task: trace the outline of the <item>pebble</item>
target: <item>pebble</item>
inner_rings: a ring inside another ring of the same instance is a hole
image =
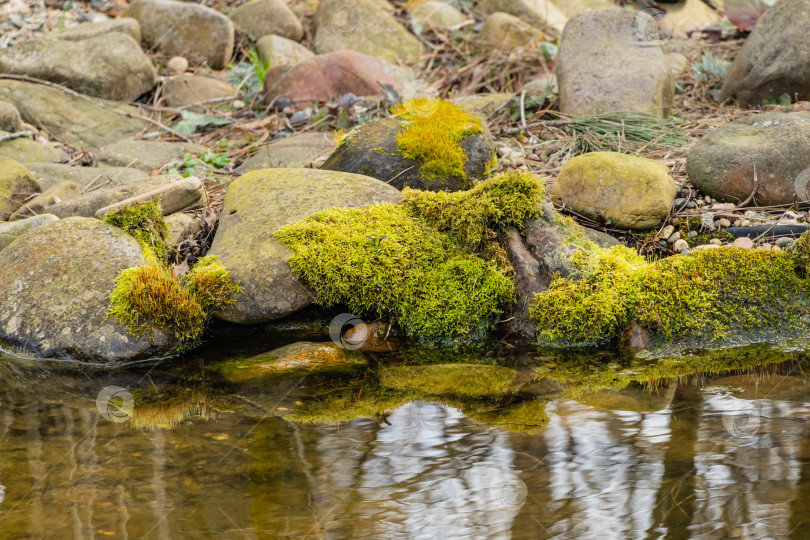
[[[721,247],[715,244],[706,244],[704,245],[699,245],[692,249],[697,250],[718,249]]]
[[[787,237],[781,237],[783,238],[778,238],[775,243],[777,247],[783,248],[787,248],[791,246],[792,246],[795,241],[794,239]]]
[[[534,161],[540,161],[540,157],[536,154],[532,153],[527,156],[527,159]]]
[[[690,238],[694,238],[698,236],[698,232],[696,231],[689,231],[687,235]]]
[[[736,227],[740,227],[742,225],[743,221],[739,219],[738,219],[734,221],[734,226]]]
[[[680,208],[686,201],[686,198],[675,198],[673,202],[673,206]]]
[[[759,246],[755,249],[764,250],[771,250],[772,248],[771,244],[769,243],[764,243]]]
[[[722,240],[721,240],[717,238],[714,238],[709,241],[710,244],[719,246],[722,245]]]
[[[711,197],[707,195],[704,198],[705,203],[710,204],[712,203],[712,201]]]
[[[718,226],[722,228],[727,228],[731,226],[731,221],[725,218],[721,218],[718,222]]]
[[[721,210],[719,211],[728,210],[734,210],[735,208],[735,204],[733,203],[714,203],[711,208],[713,210]]]
[[[774,245],[772,248],[773,251],[782,251],[782,248],[777,245]]]
[[[167,72],[172,75],[180,75],[186,72],[189,64],[187,59],[183,57],[179,56],[175,56],[168,61],[166,65]]]
[[[679,231],[675,231],[667,238],[667,242],[671,244],[675,243],[676,242],[681,239],[681,234]]]
[[[674,230],[674,226],[672,225],[666,225],[662,230],[657,237],[667,239],[673,234]]]
[[[693,209],[697,206],[696,205],[694,202],[691,201],[686,204],[686,208]]]
[[[743,220],[742,219],[741,225],[742,227],[746,227],[751,226],[751,221],[747,219]]]
[[[689,248],[688,244],[685,240],[681,239],[679,239],[674,242],[673,248],[676,253],[682,253],[685,251],[689,250]]]
[[[505,158],[509,156],[512,152],[512,151],[513,150],[508,147],[505,146],[498,148],[497,152],[500,157]]]
[[[750,249],[753,247],[753,242],[750,238],[746,237],[742,237],[735,239],[732,245],[739,248]]]

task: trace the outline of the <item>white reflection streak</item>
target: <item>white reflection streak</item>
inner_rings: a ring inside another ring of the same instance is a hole
[[[571,401],[551,402],[545,409],[550,421],[543,435],[548,447],[548,453],[544,460],[549,467],[551,500],[559,503],[548,510],[553,513],[574,501],[566,511],[570,518],[559,521],[549,528],[550,533],[585,538],[632,538],[645,537],[652,520],[652,513],[663,473],[663,458],[666,444],[670,437],[669,421],[671,412],[668,408],[659,411],[644,413],[600,410]]]
[[[706,395],[700,424],[695,462],[697,478],[695,523],[701,523],[698,532],[708,537],[720,535],[755,538],[785,538],[790,530],[791,501],[795,498],[800,470],[797,454],[806,431],[804,419],[810,414],[810,406],[803,404],[765,399],[753,400],[740,399],[730,395]],[[741,425],[745,426],[752,414],[757,414],[757,425],[741,433],[728,429],[730,414],[743,416]]]

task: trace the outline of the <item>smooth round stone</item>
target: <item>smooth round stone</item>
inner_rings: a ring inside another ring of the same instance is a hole
[[[735,239],[732,246],[745,249],[749,249],[753,248],[753,242],[750,238],[746,237],[742,237]]]

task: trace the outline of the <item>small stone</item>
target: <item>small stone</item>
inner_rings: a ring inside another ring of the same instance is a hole
[[[759,246],[755,249],[764,250],[771,250],[772,248],[771,244],[769,243],[764,243]]]
[[[697,208],[696,207],[696,203],[691,201],[686,204],[686,208],[691,209]]]
[[[189,64],[187,59],[181,56],[172,57],[167,63],[166,68],[167,72],[171,75],[180,75],[186,72]]]
[[[751,221],[747,219],[746,219],[742,221],[740,226],[745,227],[751,226]]]
[[[717,238],[714,238],[709,241],[710,244],[719,246],[722,245],[722,240],[721,240]]]
[[[730,220],[725,218],[721,218],[718,222],[718,226],[722,228],[727,228],[731,226],[731,224]]]
[[[674,230],[674,226],[672,225],[666,225],[659,234],[658,237],[661,238],[667,238],[667,239],[673,234]]]
[[[782,248],[777,245],[775,245],[772,247],[772,251],[782,251]]]
[[[711,197],[707,195],[704,198],[705,203],[710,204],[712,203],[712,201]]]
[[[753,247],[753,242],[750,238],[746,237],[741,237],[734,240],[732,245],[737,248],[750,249]]]
[[[705,201],[702,199],[696,199],[695,202],[696,206],[701,207],[705,205]]]
[[[733,203],[713,203],[711,209],[714,210],[734,210],[735,208],[735,204]]]
[[[786,237],[781,237],[783,238],[778,238],[775,243],[777,247],[783,248],[787,248],[793,245],[795,241],[794,239]]]
[[[751,218],[761,218],[762,216],[756,212],[751,210],[749,210],[744,213],[744,217]]]
[[[673,206],[678,208],[683,205],[686,201],[686,198],[676,198],[673,202]]]
[[[667,242],[671,244],[675,243],[677,240],[681,239],[681,234],[679,231],[675,231],[677,232],[673,232],[667,239]]]
[[[510,155],[512,151],[509,147],[505,146],[501,146],[503,147],[498,148],[497,152],[500,157],[505,158]]]
[[[689,231],[687,235],[689,239],[690,238],[694,238],[698,236],[698,232],[696,231]]]
[[[743,221],[739,219],[738,219],[734,221],[734,225],[735,227],[739,227],[742,226]]]
[[[15,132],[21,130],[22,122],[21,116],[17,108],[11,102],[0,101],[0,130],[11,132]]]
[[[688,243],[684,240],[683,239],[679,239],[674,243],[673,247],[674,251],[678,253],[682,253],[687,250],[689,249]]]

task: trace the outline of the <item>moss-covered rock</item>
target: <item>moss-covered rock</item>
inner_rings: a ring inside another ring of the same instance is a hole
[[[335,207],[356,207],[383,202],[398,202],[400,194],[396,189],[372,178],[346,173],[309,169],[264,169],[250,172],[238,178],[228,187],[218,228],[210,253],[218,256],[239,283],[244,287],[244,292],[235,296],[236,303],[216,315],[222,319],[243,324],[254,324],[274,320],[295,312],[309,305],[313,298],[312,292],[295,278],[287,260],[293,253],[273,236],[279,228],[289,223],[301,220],[316,212]]]
[[[125,327],[114,320],[107,319],[108,297],[114,288],[116,278],[121,271],[146,263],[141,246],[136,240],[119,229],[92,218],[69,218],[38,227],[20,237],[0,253],[0,296],[4,299],[0,307],[0,338],[9,346],[26,353],[46,357],[66,357],[95,362],[119,362],[154,356],[162,356],[174,349],[177,343],[174,338],[157,332],[154,340],[134,337],[128,334]]]
[[[136,108],[85,96],[74,96],[57,89],[33,83],[10,80],[0,80],[0,99],[13,103],[19,110],[24,121],[40,129],[44,129],[54,138],[76,146],[97,147],[137,134],[151,124],[139,118],[140,113]]]
[[[507,13],[550,35],[555,39],[559,39],[567,20],[566,15],[553,3],[547,0],[482,0],[476,5],[477,9],[489,14],[498,13]],[[567,4],[570,0],[564,0],[563,4]],[[610,0],[604,0],[607,4]]]
[[[314,44],[315,50],[319,55],[345,49],[352,49],[396,64],[401,61],[416,63],[425,49],[420,41],[406,30],[390,13],[380,7],[372,0],[356,0],[350,5],[340,0],[325,0],[319,3],[316,15],[316,24]]]
[[[349,132],[323,165],[323,169],[351,172],[372,176],[401,189],[407,187],[437,191],[455,191],[472,187],[474,181],[483,178],[489,171],[495,154],[493,140],[481,119],[448,102],[430,99],[417,99],[406,102],[393,110],[395,116],[366,123]]]
[[[438,341],[478,339],[493,325],[503,306],[513,299],[513,282],[493,265],[458,247],[452,239],[411,216],[403,207],[390,204],[380,204],[357,209],[333,209],[318,213],[307,219],[279,229],[274,235],[295,253],[288,261],[294,273],[314,290],[318,302],[326,305],[345,304],[355,313],[394,316],[408,335],[427,341]]]
[[[666,165],[650,159],[613,152],[593,152],[578,156],[570,160],[563,166],[551,191],[551,197],[553,201],[587,217],[615,228],[645,230],[656,226],[669,214],[677,189]]]
[[[14,160],[0,157],[0,221],[6,221],[19,209],[23,202],[31,196],[41,192],[41,188],[35,177],[26,167]]]
[[[83,94],[119,101],[132,101],[153,88],[157,82],[157,74],[149,59],[140,47],[139,43],[129,35],[115,32],[77,41],[40,39],[22,41],[11,47],[0,49],[0,72],[25,75],[64,85]]]
[[[801,174],[810,168],[810,155],[807,151],[807,141],[810,137],[810,113],[804,112],[788,113],[765,113],[741,118],[714,130],[700,139],[687,156],[686,170],[695,187],[721,201],[739,203],[747,199],[753,190],[755,173],[757,180],[756,203],[763,205],[793,204],[795,196],[800,201],[810,201],[810,173]]]
[[[795,273],[793,260],[788,253],[732,248],[699,251],[685,256],[675,256],[650,263],[623,246],[606,249],[597,248],[575,253],[573,260],[580,273],[569,280],[558,278],[552,281],[547,291],[537,295],[529,311],[530,318],[536,323],[540,342],[553,345],[591,345],[615,340],[632,323],[649,332],[652,339],[650,346],[699,347],[747,343],[800,333],[810,327],[810,283]]]

